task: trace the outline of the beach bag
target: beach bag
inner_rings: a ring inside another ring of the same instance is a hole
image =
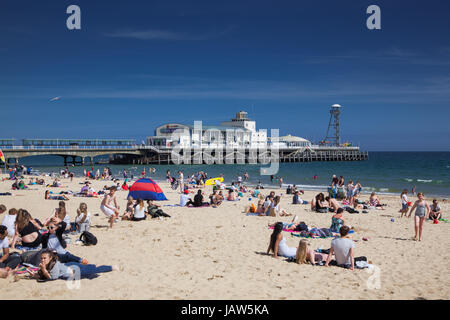
[[[97,243],[97,238],[91,233],[87,231],[84,231],[81,235],[79,239],[81,241],[86,245],[96,245]]]

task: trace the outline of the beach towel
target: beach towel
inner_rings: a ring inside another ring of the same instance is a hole
[[[39,269],[38,267],[34,267],[22,265],[20,265],[17,267],[16,274],[19,275],[25,274],[27,273],[31,273],[39,271]]]
[[[283,231],[291,233],[295,232],[299,232],[294,230],[283,229]],[[269,227],[269,229],[274,229],[274,227]]]

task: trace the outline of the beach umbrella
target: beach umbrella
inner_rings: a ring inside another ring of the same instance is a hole
[[[138,180],[130,187],[128,197],[132,197],[133,199],[152,200],[168,200],[164,194],[159,186],[152,179],[146,178],[142,178]]]

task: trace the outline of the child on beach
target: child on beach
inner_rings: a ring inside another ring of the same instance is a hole
[[[415,235],[414,240],[417,241],[417,235],[419,235],[418,241],[422,241],[422,233],[424,220],[428,218],[430,212],[430,208],[428,204],[424,199],[424,194],[421,192],[417,193],[418,199],[414,204],[411,209],[409,214],[408,219],[416,208],[414,221],[415,225]]]
[[[80,263],[73,262],[67,263],[61,263],[58,259],[57,254],[49,250],[47,250],[41,253],[41,262],[39,266],[40,270],[33,274],[36,278],[43,280],[70,279],[78,278],[77,276],[81,277],[95,274],[100,273],[115,271],[119,270],[117,266],[106,266],[84,265]]]
[[[80,203],[79,209],[77,209],[77,216],[75,220],[77,232],[81,233],[85,231],[89,231],[90,227],[90,223],[91,217],[90,213],[87,211],[87,207],[86,203]]]
[[[119,210],[120,208],[117,203],[116,194],[115,196],[116,191],[116,187],[112,186],[109,190],[110,190],[110,193],[105,195],[101,203],[100,209],[109,219],[110,228],[112,228],[116,218],[117,220],[119,216]]]
[[[402,207],[400,211],[399,211],[401,214],[401,218],[408,213],[409,206],[408,205],[408,200],[407,193],[408,193],[407,189],[404,189],[400,195],[402,203]]]
[[[440,219],[441,219],[442,215],[441,209],[436,199],[433,199],[433,202],[431,206],[430,207],[431,212],[430,213],[429,219],[434,220],[435,222]]]

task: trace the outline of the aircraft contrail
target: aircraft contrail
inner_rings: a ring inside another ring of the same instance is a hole
[[[57,97],[53,97],[55,98],[50,99],[50,101],[56,101],[60,99],[62,97],[59,96]]]

